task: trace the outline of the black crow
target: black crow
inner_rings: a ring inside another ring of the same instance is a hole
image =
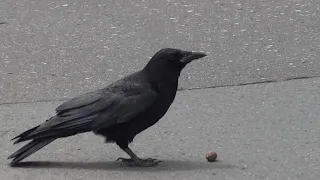
[[[156,53],[142,70],[129,75],[111,84],[105,88],[90,92],[74,98],[64,103],[56,108],[56,115],[37,126],[24,132],[13,139],[17,139],[14,144],[24,141],[33,140],[8,157],[13,159],[10,165],[14,166],[20,161],[42,148],[58,138],[66,137],[86,132],[92,131],[96,134],[105,137],[106,142],[115,143],[132,158],[128,159],[122,158],[118,158],[129,165],[146,166],[152,166],[157,165],[160,161],[151,158],[143,159],[136,156],[127,145],[133,141],[136,135],[156,123],[167,111],[175,97],[178,85],[178,81],[181,71],[186,65],[192,61],[206,56],[206,54],[199,52],[192,52],[169,48],[165,48]]]

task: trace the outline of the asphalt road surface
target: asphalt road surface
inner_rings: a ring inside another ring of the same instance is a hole
[[[0,179],[69,179],[214,179],[293,179],[314,180],[320,177],[320,118],[320,22],[320,0],[295,1],[282,0],[274,1],[265,0],[253,1],[238,0],[218,1],[108,1],[104,0],[80,1],[40,1],[2,0],[0,4],[0,155],[1,162]],[[208,57],[192,63],[182,73],[180,87],[176,100],[164,118],[154,126],[137,136],[130,147],[142,157],[155,157],[164,161],[158,167],[148,168],[122,167],[116,158],[126,155],[115,145],[102,144],[103,139],[89,133],[59,140],[26,159],[27,164],[20,168],[7,167],[7,156],[21,145],[13,146],[9,140],[20,132],[40,123],[54,113],[54,108],[66,99],[102,87],[130,73],[142,68],[153,54],[162,47],[169,47],[206,52]],[[206,162],[205,153],[211,149],[218,152],[218,161],[213,163]]]

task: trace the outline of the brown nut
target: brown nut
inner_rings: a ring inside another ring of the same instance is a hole
[[[213,151],[211,151],[206,154],[206,158],[208,162],[212,162],[216,161],[217,157],[217,153]]]

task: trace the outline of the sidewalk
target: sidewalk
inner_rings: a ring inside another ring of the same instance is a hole
[[[136,180],[147,179],[235,179],[239,180],[258,179],[317,179],[320,175],[320,144],[319,140],[320,120],[320,78],[309,78],[311,79],[294,80],[282,82],[218,88],[180,91],[174,103],[164,118],[155,125],[136,137],[131,147],[139,155],[143,157],[155,157],[164,161],[158,167],[150,168],[137,168],[121,167],[119,163],[115,161],[119,156],[126,156],[116,145],[104,144],[103,139],[90,133],[58,140],[25,160],[34,162],[23,168],[14,168],[8,167],[6,157],[20,146],[13,146],[9,140],[15,135],[42,122],[54,113],[54,108],[62,102],[46,102],[0,105],[0,150],[1,162],[0,179],[29,179],[40,180],[59,179],[63,180],[80,179],[118,179]],[[215,150],[218,154],[218,162],[212,163],[206,162],[205,153],[210,150]]]

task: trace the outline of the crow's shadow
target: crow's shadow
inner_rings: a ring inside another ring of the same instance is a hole
[[[160,171],[186,171],[200,169],[219,169],[236,168],[240,168],[240,167],[232,165],[225,164],[221,162],[216,162],[210,163],[208,162],[190,161],[163,160],[158,166],[152,167],[129,167],[124,165],[120,162],[113,161],[109,162],[75,162],[43,161],[35,161],[21,162],[13,167],[26,168],[52,168],[73,169],[96,170],[107,170],[111,171],[114,170],[118,171],[124,169],[127,171],[142,171],[140,170],[153,172]]]

